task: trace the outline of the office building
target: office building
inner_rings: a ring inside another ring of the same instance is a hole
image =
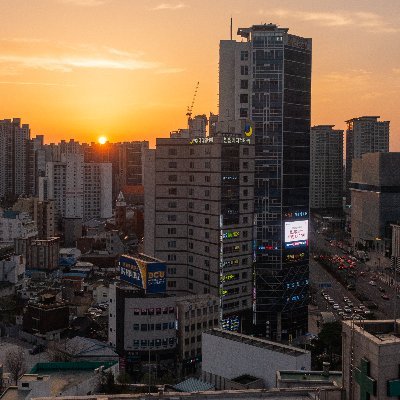
[[[400,351],[399,324],[389,320],[379,320],[375,321],[344,321],[342,327],[343,369],[343,386],[345,390],[345,398],[350,399],[370,399],[389,400],[400,396],[400,381],[399,377]]]
[[[310,178],[310,209],[342,209],[343,205],[343,130],[337,130],[333,129],[334,125],[319,125],[311,127],[310,138],[310,165],[311,169]]]
[[[220,305],[224,319],[229,318],[236,320],[245,313],[251,313],[252,299],[253,226],[254,147],[252,138],[241,134],[217,134],[212,137],[188,138],[173,132],[170,138],[157,139],[155,150],[150,150],[146,159],[145,192],[145,252],[166,262],[168,266],[167,275],[167,292],[173,294],[211,294],[220,298]],[[251,317],[247,316],[247,322],[251,322]]]
[[[28,193],[29,183],[29,155],[30,128],[28,124],[21,124],[20,118],[0,120],[0,197],[7,195],[17,196]]]
[[[272,24],[265,24],[237,29],[242,41],[224,40],[220,41],[219,88],[219,122],[241,120],[249,124],[248,131],[252,131],[255,138],[255,204],[256,226],[255,247],[256,251],[255,274],[255,302],[254,323],[259,333],[278,340],[305,333],[307,328],[308,282],[308,229],[309,207],[311,79],[312,40],[287,33],[288,29]]]
[[[350,184],[351,194],[351,231],[352,245],[355,246],[359,243],[363,245],[383,253],[391,247],[391,229],[390,225],[400,220],[400,153],[370,153],[362,155],[360,159],[354,159],[352,164],[353,168],[352,179]]]
[[[350,183],[352,176],[352,167],[353,159],[359,159],[364,153],[385,152],[389,152],[389,121],[378,121],[379,116],[361,116],[363,117],[354,118],[347,121],[346,140],[346,204],[351,205],[351,200]]]

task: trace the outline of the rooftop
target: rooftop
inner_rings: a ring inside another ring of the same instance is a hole
[[[305,381],[310,382],[331,384],[335,384],[340,388],[342,384],[342,371],[329,371],[325,374],[324,371],[289,371],[278,371],[281,382],[293,382]]]
[[[400,324],[397,320],[395,325],[393,320],[371,320],[367,321],[343,321],[343,324],[348,326],[351,330],[353,328],[355,331],[367,337],[372,341],[378,345],[383,345],[400,344]]]
[[[273,351],[282,353],[296,357],[302,355],[310,353],[305,350],[291,346],[285,345],[275,342],[267,340],[262,338],[258,338],[233,332],[220,329],[213,329],[203,333],[224,338],[228,340],[232,340],[238,342],[266,349]]]

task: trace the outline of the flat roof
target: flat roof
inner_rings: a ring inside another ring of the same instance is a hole
[[[269,350],[282,353],[296,357],[302,355],[309,354],[309,351],[275,342],[261,338],[254,337],[238,333],[215,328],[211,330],[204,332],[204,334],[209,334],[213,336],[216,336],[242,343],[257,347],[263,348]]]
[[[343,321],[343,324],[363,335],[367,337],[376,344],[381,345],[400,344],[400,321],[396,321],[396,325],[394,324],[394,320],[364,320],[362,321]]]

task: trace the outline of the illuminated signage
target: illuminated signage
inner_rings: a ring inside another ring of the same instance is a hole
[[[293,289],[297,287],[307,286],[309,283],[308,279],[305,279],[307,280],[292,282],[290,282],[286,284],[286,289]]]
[[[126,256],[121,256],[119,260],[120,275],[120,279],[133,285],[141,287],[148,293],[162,293],[166,291],[166,265],[159,262],[147,262],[137,258]]]
[[[223,275],[221,279],[225,282],[229,281],[233,281],[239,279],[239,274],[238,273],[234,274],[228,274],[224,276]]]
[[[244,130],[244,133],[246,137],[251,137],[253,132],[252,126],[250,124],[246,123]]]
[[[307,246],[308,242],[308,220],[301,220],[299,221],[293,221],[285,222],[285,232],[284,239],[286,248],[291,248],[303,246]]]
[[[251,143],[250,138],[244,138],[236,137],[224,136],[223,139],[223,143],[228,144],[249,144]]]
[[[201,137],[197,138],[193,138],[189,143],[190,144],[202,144],[213,143],[214,139],[213,137]]]
[[[307,212],[309,211],[296,211],[294,212],[286,212],[282,215],[286,218],[300,218],[307,217],[309,213]]]
[[[223,262],[223,267],[227,267],[235,265],[238,265],[239,263],[239,259],[230,259],[232,260],[227,260]]]
[[[292,254],[287,254],[285,257],[285,261],[290,262],[300,261],[305,259],[305,253],[303,252],[304,253]]]
[[[231,232],[227,232],[223,233],[223,239],[228,239],[235,238],[240,236],[240,232],[238,231],[229,231]]]
[[[237,315],[233,315],[235,316],[230,316],[222,319],[221,323],[222,327],[222,329],[232,331],[238,331],[240,326],[240,317]]]

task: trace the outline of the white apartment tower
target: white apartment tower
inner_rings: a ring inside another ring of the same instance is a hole
[[[334,125],[319,125],[311,128],[310,137],[310,161],[311,165],[310,178],[310,207],[313,209],[342,209],[343,197],[343,130],[337,130],[333,129]]]
[[[111,197],[112,186],[111,163],[83,163],[83,154],[72,153],[68,155],[62,154],[60,162],[50,162],[46,164],[46,178],[39,179],[39,191],[41,200],[51,199],[55,201],[56,214],[58,218],[76,219],[109,218],[112,216],[112,195]]]
[[[254,142],[243,134],[217,134],[212,137],[187,138],[174,135],[169,139],[157,139],[156,149],[147,151],[145,163],[145,253],[167,262],[167,291],[172,294],[211,294],[219,297],[224,318],[250,311],[252,306],[252,291],[254,172]]]

